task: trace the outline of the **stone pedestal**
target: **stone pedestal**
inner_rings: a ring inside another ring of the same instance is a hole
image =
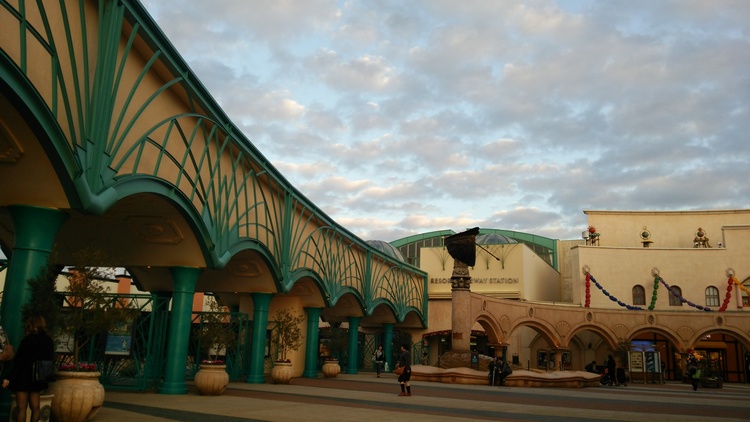
[[[451,346],[452,350],[459,352],[470,351],[471,330],[472,326],[471,315],[471,294],[470,290],[471,278],[468,271],[468,266],[457,259],[454,263],[453,273],[451,278],[452,288],[452,335]]]

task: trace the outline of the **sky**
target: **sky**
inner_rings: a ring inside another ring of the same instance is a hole
[[[190,67],[235,124],[287,180],[331,218],[362,239],[391,241],[414,234],[447,229],[461,231],[474,226],[527,232],[556,239],[577,239],[588,224],[584,210],[697,210],[750,209],[750,0],[513,1],[383,0],[379,1],[265,0],[142,0],[143,4]]]

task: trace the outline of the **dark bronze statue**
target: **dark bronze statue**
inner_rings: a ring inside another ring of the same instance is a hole
[[[454,259],[462,262],[468,266],[472,267],[475,265],[476,255],[476,237],[479,232],[479,228],[477,227],[449,236],[444,239],[444,243],[449,253]]]
[[[470,288],[471,280],[468,269],[469,266],[474,266],[476,258],[476,236],[479,232],[479,228],[475,227],[464,232],[458,233],[445,238],[444,243],[449,253],[454,259],[454,266],[451,281],[452,289],[463,289],[467,290]]]

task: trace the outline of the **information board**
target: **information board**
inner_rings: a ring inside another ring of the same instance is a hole
[[[644,352],[635,352],[631,351],[629,354],[630,367],[629,369],[631,373],[638,372],[644,372]]]

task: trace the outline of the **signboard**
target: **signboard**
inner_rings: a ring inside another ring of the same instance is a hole
[[[644,356],[643,352],[629,352],[629,357],[630,365],[629,369],[631,373],[638,372],[644,372]]]
[[[658,362],[658,357],[656,353],[652,352],[645,352],[646,372],[653,373],[658,372],[657,367]]]
[[[120,324],[108,333],[105,348],[105,355],[122,355],[126,356],[130,355],[132,342],[132,320],[127,321],[127,322]]]
[[[54,340],[55,342],[55,353],[68,354],[72,354],[74,347],[74,338],[67,333],[63,333],[56,336]]]
[[[124,355],[126,356],[130,354],[132,339],[131,335],[115,335],[109,334],[107,337],[106,347],[105,350],[105,354],[110,355]]]
[[[572,360],[571,353],[569,352],[562,352],[562,362],[563,370],[571,370],[572,368]]]

